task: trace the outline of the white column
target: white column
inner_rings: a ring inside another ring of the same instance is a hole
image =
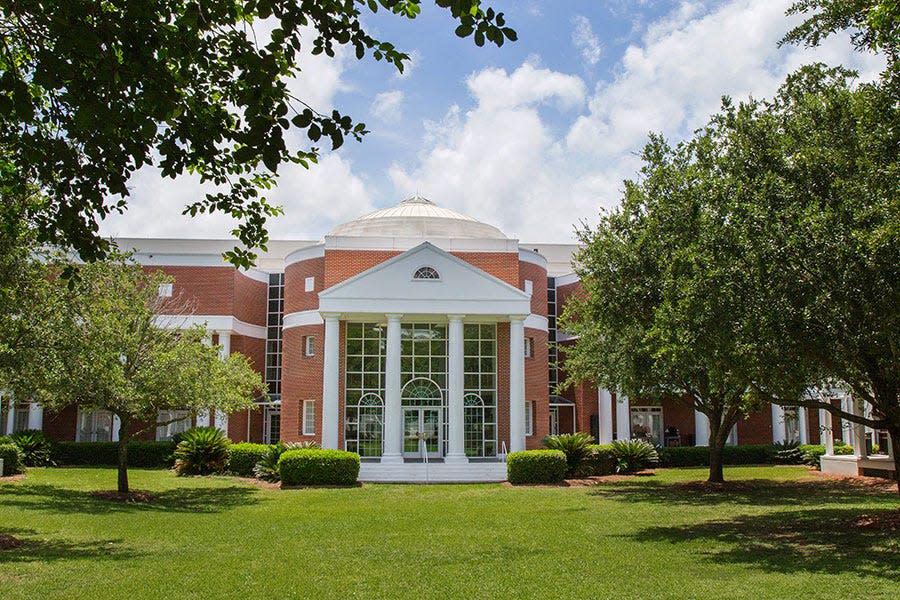
[[[29,404],[28,423],[28,429],[37,430],[42,430],[43,420],[43,408],[38,402],[33,402]]]
[[[117,415],[113,415],[111,437],[111,441],[115,442],[119,441],[120,437],[121,421]]]
[[[198,411],[196,418],[196,427],[209,427],[211,423],[211,416],[209,411],[205,409]]]
[[[340,361],[339,347],[340,343],[339,334],[339,313],[322,313],[325,323],[323,365],[322,434],[321,432],[322,447],[326,449],[337,449],[339,437],[338,427],[339,423],[339,366]]]
[[[784,409],[781,405],[775,404],[771,404],[772,436],[772,444],[783,444],[786,439],[785,416]]]
[[[464,382],[463,341],[464,336],[463,315],[448,315],[449,320],[448,337],[448,420],[448,451],[444,461],[448,463],[464,463],[468,462],[465,452],[464,441]]]
[[[521,451],[525,450],[525,422],[524,357],[524,315],[510,316],[510,448],[510,452]]]
[[[695,446],[709,446],[709,440],[710,430],[709,427],[709,420],[706,414],[695,410]]]
[[[829,456],[834,455],[834,436],[832,415],[830,411],[824,409],[820,409],[819,415],[821,436],[820,441],[825,447],[825,454]]]
[[[841,435],[841,440],[846,444],[853,445],[852,424],[846,419],[842,418]],[[842,410],[849,413],[852,412],[851,402],[849,397],[843,397],[840,401],[840,405]]]
[[[609,444],[613,441],[612,412],[612,399],[610,391],[604,388],[598,389],[598,400],[599,438],[598,443],[603,444]]]
[[[220,410],[215,410],[215,424],[216,428],[220,430],[227,438],[228,435],[228,416],[225,412]]]
[[[9,434],[13,433],[13,430],[15,422],[15,401],[10,397],[8,405],[8,409],[7,422],[6,433]]]
[[[797,412],[799,432],[799,440],[801,445],[809,444],[809,429],[808,412],[805,407],[798,407]]]
[[[219,355],[222,360],[226,359],[230,353],[230,345],[231,331],[217,331],[218,335]]]
[[[401,409],[401,329],[400,314],[387,314],[387,318],[384,415],[384,452],[381,459],[381,463],[397,463],[403,461],[402,452]]]
[[[865,426],[857,423],[851,423],[853,439],[854,454],[860,458],[867,458]],[[855,399],[851,398],[850,402],[851,414],[858,415],[863,415],[863,408],[860,402]]]
[[[631,438],[631,429],[630,406],[628,397],[620,393],[617,393],[616,414],[616,440],[627,440]]]

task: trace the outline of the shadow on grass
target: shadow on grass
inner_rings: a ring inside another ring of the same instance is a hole
[[[838,506],[857,505],[861,502],[883,501],[886,507],[900,506],[896,494],[886,486],[874,486],[849,480],[840,480],[812,478],[803,480],[783,481],[764,479],[737,480],[719,484],[709,484],[704,481],[692,481],[671,483],[649,480],[616,482],[595,486],[588,495],[627,502],[642,502],[666,506],[679,505],[700,505],[713,506],[723,504],[765,506]]]
[[[801,571],[821,573],[852,573],[900,581],[900,543],[895,532],[880,526],[871,527],[859,526],[861,509],[837,508],[815,510],[783,511],[761,515],[742,515],[726,520],[716,520],[686,525],[646,528],[629,537],[639,542],[691,543],[694,548],[698,540],[708,543],[709,549],[701,552],[701,558],[715,564],[730,563],[755,566],[771,572],[792,573]],[[896,516],[896,510],[872,510],[865,514],[877,521],[882,517]]]
[[[148,502],[122,503],[95,497],[90,491],[77,490],[42,484],[0,486],[0,504],[31,510],[38,510],[56,513],[86,513],[93,514],[146,512],[150,511],[200,513],[219,513],[235,507],[254,504],[259,501],[256,488],[246,486],[177,488],[153,493],[154,499]]]
[[[39,533],[30,529],[0,529],[0,536],[11,536],[16,539],[16,544],[12,547],[6,547],[0,550],[0,563],[46,561],[87,559],[96,560],[122,560],[136,557],[141,554],[125,546],[122,539],[112,539],[74,542],[65,540],[33,539]]]

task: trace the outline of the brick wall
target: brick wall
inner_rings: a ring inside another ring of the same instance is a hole
[[[525,290],[525,280],[529,280],[533,282],[533,290],[531,300],[531,313],[547,317],[547,273],[546,269],[524,261],[520,261],[519,266],[519,275],[520,279],[517,288]]]
[[[163,266],[161,267],[144,267],[149,272],[160,270],[174,278],[173,293],[171,300],[164,305],[163,313],[168,305],[179,311],[182,304],[187,303],[193,313],[204,315],[233,315],[234,306],[236,270],[232,267],[197,267]]]
[[[234,285],[233,314],[238,320],[257,325],[266,325],[268,284],[251,278],[239,271],[234,271]]]
[[[533,402],[534,412],[533,435],[526,438],[526,447],[530,449],[540,447],[540,440],[549,433],[549,382],[547,365],[548,361],[548,337],[547,332],[530,328],[525,328],[525,337],[533,339],[533,353],[531,358],[525,358],[525,402]],[[546,302],[544,305],[546,313]],[[508,354],[508,343],[506,350]]]
[[[310,325],[285,329],[283,333],[281,432],[281,439],[285,441],[321,441],[323,357],[324,333],[324,325]],[[316,434],[312,436],[302,436],[302,402],[309,399],[316,401]],[[315,336],[315,355],[308,357],[304,355],[303,338],[309,335]]]
[[[289,314],[318,308],[318,293],[326,288],[325,273],[325,258],[319,257],[297,262],[289,265],[285,269],[285,302],[284,313]],[[315,277],[314,291],[310,292],[305,292],[305,281],[307,277]]]

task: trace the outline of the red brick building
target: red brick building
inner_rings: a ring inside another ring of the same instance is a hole
[[[255,441],[315,441],[326,447],[353,450],[363,456],[363,479],[414,480],[425,477],[424,462],[428,461],[431,479],[460,480],[504,479],[506,472],[500,459],[506,452],[538,447],[546,434],[589,431],[601,442],[639,435],[663,444],[704,444],[707,429],[702,416],[675,402],[652,406],[583,384],[557,395],[556,384],[562,379],[553,342],[572,343],[555,325],[565,301],[582,288],[570,265],[575,245],[523,244],[495,228],[417,197],[336,227],[320,241],[273,241],[256,269],[241,271],[224,264],[221,255],[231,241],[138,239],[119,240],[147,269],[160,269],[173,276],[174,284],[159,291],[191,306],[191,315],[160,315],[160,325],[203,324],[223,353],[240,352],[248,356],[267,382],[269,397],[257,410],[231,414],[185,415],[184,421],[149,432],[148,438],[165,439],[193,424],[217,425],[233,439]],[[116,439],[117,425],[109,414],[68,410],[46,415],[38,405],[6,405],[0,420],[5,431],[40,427],[57,439],[88,441]],[[754,415],[741,422],[732,434],[733,443],[766,443],[789,439],[818,441],[818,417],[802,410],[786,415],[777,407],[772,414]]]

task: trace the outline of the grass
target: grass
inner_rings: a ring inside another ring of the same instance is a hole
[[[733,488],[723,493],[690,483],[705,478],[704,469],[663,469],[656,475],[593,487],[571,488],[486,485],[366,485],[360,488],[287,490],[261,489],[230,478],[178,478],[166,471],[132,470],[132,486],[158,495],[155,503],[126,505],[95,499],[89,492],[113,488],[116,474],[112,469],[32,469],[24,480],[0,484],[0,531],[25,541],[20,547],[0,551],[0,596],[6,599],[203,598],[689,598],[900,598],[900,534],[852,525],[859,516],[898,510],[898,500],[893,493],[834,480],[814,479],[801,467],[736,467],[725,470]]]

